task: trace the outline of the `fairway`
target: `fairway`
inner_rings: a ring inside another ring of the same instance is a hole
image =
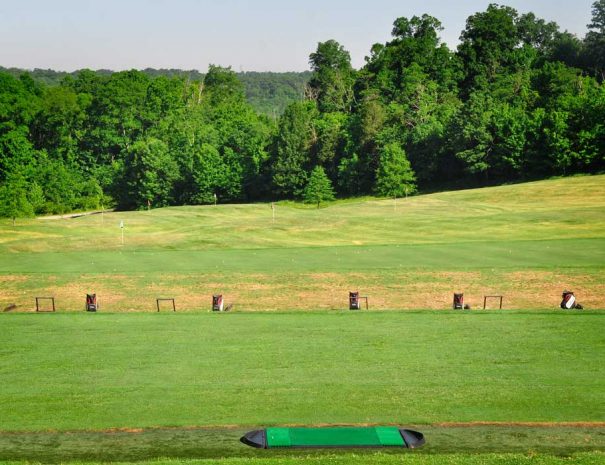
[[[538,451],[555,454],[605,449],[605,345],[602,334],[604,314],[504,313],[372,312],[368,313],[193,314],[2,315],[0,339],[0,407],[3,431],[24,432],[18,436],[0,433],[0,458],[50,460],[57,457],[94,460],[145,459],[159,455],[179,457],[251,457],[260,454],[236,441],[248,427],[278,425],[365,424],[415,425],[427,434],[428,446],[417,453],[473,452],[477,453]],[[49,443],[62,444],[59,448],[47,448]]]
[[[558,422],[605,421],[605,374],[602,314],[478,314],[398,313],[334,314],[118,315],[3,315],[1,335],[3,430],[27,430],[172,426],[386,423],[390,424],[487,421],[498,422]]]
[[[275,222],[268,204],[180,207],[137,212],[117,212],[58,220],[20,220],[15,228],[4,220],[0,229],[0,308],[16,305],[15,311],[32,311],[35,296],[55,295],[59,311],[82,311],[85,293],[98,293],[103,311],[154,311],[156,297],[175,297],[178,311],[208,310],[212,293],[222,293],[236,311],[263,311],[345,309],[348,290],[357,290],[370,297],[371,309],[443,309],[451,306],[452,292],[465,292],[465,299],[474,309],[482,305],[484,294],[504,294],[504,309],[540,309],[557,308],[563,288],[573,289],[586,308],[605,309],[605,175],[552,180],[516,185],[425,195],[406,199],[341,201],[320,210],[286,202],[277,204]],[[124,246],[121,242],[120,221],[124,221]]]

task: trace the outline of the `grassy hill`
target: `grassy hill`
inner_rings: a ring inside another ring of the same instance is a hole
[[[207,310],[211,294],[220,293],[239,310],[340,309],[346,307],[347,291],[357,289],[369,297],[373,309],[448,309],[453,291],[461,291],[473,308],[482,305],[485,294],[503,294],[505,309],[536,309],[557,307],[562,289],[571,288],[588,308],[605,308],[605,176],[589,176],[419,196],[406,199],[343,201],[318,209],[287,202],[276,204],[274,222],[269,204],[169,208],[137,212],[117,212],[69,219],[20,221],[14,228],[8,220],[0,222],[0,308],[15,304],[18,310],[32,310],[35,295],[54,295],[60,310],[81,310],[85,292],[99,293],[105,311],[154,310],[156,297],[175,297],[179,311]],[[124,222],[124,245],[121,241],[120,220]]]

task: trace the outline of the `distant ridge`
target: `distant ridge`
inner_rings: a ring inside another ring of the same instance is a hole
[[[297,72],[267,72],[246,71],[237,73],[238,77],[244,85],[247,99],[257,112],[273,117],[281,115],[289,103],[302,99],[304,87],[311,77],[311,71]],[[0,66],[0,72],[4,72],[17,77],[23,73],[28,73],[35,81],[50,86],[58,85],[67,76],[75,77],[83,70],[78,70],[71,72],[37,68],[30,70],[12,67],[8,68]],[[167,69],[146,68],[140,71],[153,78],[162,76],[170,78],[177,77],[182,77],[192,81],[200,81],[204,79],[205,74],[197,70]],[[117,71],[105,69],[92,70],[100,76],[109,76]]]

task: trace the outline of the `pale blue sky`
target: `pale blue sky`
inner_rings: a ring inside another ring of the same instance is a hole
[[[209,63],[232,67],[237,71],[299,71],[308,69],[308,56],[320,41],[336,39],[351,53],[353,65],[357,68],[362,66],[372,44],[389,40],[392,23],[397,17],[430,14],[441,20],[445,28],[441,38],[454,48],[469,14],[487,9],[490,0],[398,0],[374,0],[361,2],[354,0],[307,0],[303,1],[273,0],[219,0],[0,0],[0,65],[5,67],[46,68],[70,71],[85,67],[95,69],[104,68],[117,70],[146,67],[196,69],[205,71]],[[514,7],[521,13],[532,11],[539,17],[559,23],[560,27],[583,37],[590,21],[592,0],[510,0],[497,2]]]

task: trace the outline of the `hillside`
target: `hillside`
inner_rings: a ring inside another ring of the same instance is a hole
[[[320,210],[286,202],[275,205],[275,222],[269,204],[228,205],[169,208],[135,212],[117,212],[60,220],[19,220],[15,228],[5,219],[0,230],[0,307],[15,303],[22,310],[31,310],[34,295],[55,295],[62,309],[79,310],[85,292],[96,292],[104,297],[107,311],[152,310],[158,295],[174,296],[181,310],[207,309],[211,293],[223,293],[237,310],[336,309],[345,307],[347,291],[357,289],[369,295],[372,309],[449,308],[453,291],[464,291],[470,304],[480,305],[484,294],[504,294],[504,308],[556,308],[562,290],[570,287],[589,308],[605,308],[605,176],[589,176],[419,196],[395,201],[374,199],[338,202]],[[121,242],[120,220],[124,222],[124,246]]]

